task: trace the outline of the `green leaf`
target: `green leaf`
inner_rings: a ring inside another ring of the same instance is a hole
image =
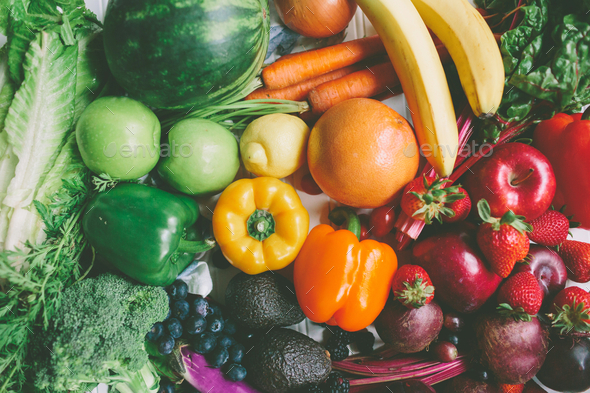
[[[16,93],[7,115],[5,124],[8,140],[19,161],[3,202],[2,215],[0,219],[0,241],[5,242],[4,247],[20,246],[19,242],[26,240],[30,230],[27,226],[33,223],[14,223],[11,229],[15,231],[10,241],[5,243],[10,223],[7,219],[10,208],[26,209],[32,202],[38,189],[53,165],[72,127],[75,101],[77,46],[64,46],[57,33],[43,33],[38,34],[27,53],[24,65],[26,77],[23,83]],[[15,218],[14,211],[10,220]]]
[[[481,199],[478,203],[477,206],[479,215],[481,219],[485,222],[489,223],[493,223],[497,221],[497,220],[492,218],[491,215],[491,209],[488,203],[485,199]]]
[[[104,52],[103,46],[102,33],[93,27],[86,27],[77,30],[76,37],[78,41],[78,54],[76,74],[76,94],[74,122],[76,122],[86,107],[97,98],[109,79],[110,73]]]
[[[11,24],[12,30],[8,36],[7,44],[9,45],[8,60],[11,78],[17,86],[21,84],[24,78],[23,63],[26,53],[29,48],[30,42],[35,38],[35,34],[32,29],[28,27],[26,23],[22,21],[16,21]]]

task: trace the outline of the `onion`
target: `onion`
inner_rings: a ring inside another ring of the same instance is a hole
[[[355,14],[357,6],[355,0],[275,0],[275,4],[280,17],[287,27],[301,35],[308,37],[319,38],[325,38],[339,33],[345,29]]]

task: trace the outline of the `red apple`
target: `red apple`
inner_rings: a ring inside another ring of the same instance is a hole
[[[543,307],[548,306],[556,294],[566,287],[567,275],[567,269],[561,257],[553,250],[543,246],[531,244],[528,259],[528,263],[517,263],[512,274],[525,271],[532,273],[536,278],[540,286],[544,293]]]
[[[490,157],[483,158],[468,171],[464,179],[464,187],[471,196],[473,209],[477,209],[477,202],[482,199],[486,199],[490,205],[492,217],[502,217],[507,211],[511,210],[517,215],[522,215],[529,221],[538,217],[549,208],[555,194],[556,186],[555,176],[549,160],[538,150],[528,145],[521,143],[508,143],[494,148],[493,153]]]
[[[427,272],[435,288],[436,298],[446,303],[460,313],[468,313],[476,311],[494,294],[502,279],[490,270],[485,261],[484,257],[479,250],[475,239],[476,227],[466,223],[461,225],[445,227],[445,232],[437,234],[415,243],[412,253],[414,263],[423,267]]]

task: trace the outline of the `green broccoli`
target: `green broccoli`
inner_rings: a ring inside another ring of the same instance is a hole
[[[37,352],[34,356],[35,385],[38,390],[55,392],[90,390],[99,383],[106,383],[122,393],[133,392],[158,392],[159,377],[148,359],[148,355],[144,348],[145,336],[153,324],[166,318],[169,308],[168,297],[163,288],[136,284],[122,277],[112,274],[104,274],[95,278],[86,279],[65,290],[59,307],[50,327],[37,342],[37,349],[46,353]]]

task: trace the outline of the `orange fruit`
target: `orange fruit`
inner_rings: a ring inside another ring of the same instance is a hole
[[[311,132],[308,147],[308,163],[311,174],[323,192],[340,203],[357,208],[375,208],[388,204],[405,185],[415,178],[419,164],[419,150],[414,133],[408,122],[395,111],[379,101],[361,98],[348,100],[333,107],[320,118]]]

